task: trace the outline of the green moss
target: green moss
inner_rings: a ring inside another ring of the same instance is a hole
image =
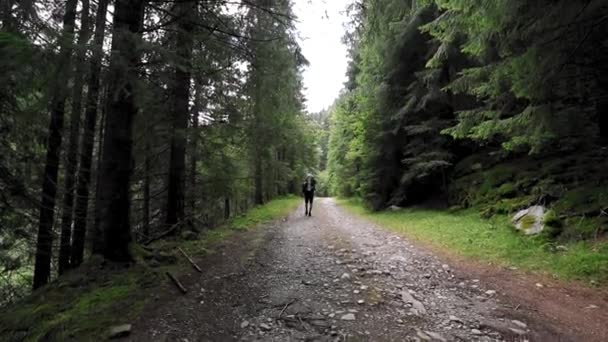
[[[563,231],[559,238],[566,240],[584,240],[598,237],[608,230],[608,223],[606,217],[593,217],[589,218],[582,216],[578,216],[576,217],[569,217],[565,219],[564,224]]]
[[[513,214],[514,213],[529,206],[533,202],[533,198],[529,196],[514,197],[516,198],[502,199],[491,202],[483,206],[478,207],[483,218],[489,218],[495,215]]]
[[[520,219],[521,227],[522,230],[527,230],[533,227],[536,222],[536,218],[532,215],[526,214]]]
[[[550,210],[545,213],[545,214],[543,218],[543,222],[544,226],[561,228],[563,225],[563,223],[554,210]]]
[[[558,212],[564,214],[576,215],[589,214],[595,212],[599,212],[600,209],[608,207],[608,186],[600,186],[593,184],[588,184],[566,192],[554,205],[554,209]]]
[[[85,341],[98,339],[106,333],[109,326],[128,322],[137,317],[146,301],[151,282],[154,283],[157,275],[141,265],[137,265],[125,270],[104,270],[95,265],[83,265],[83,272],[96,272],[95,281],[83,281],[82,274],[72,273],[38,291],[22,302],[11,305],[0,317],[0,334],[3,340],[23,340],[28,341],[51,340],[66,340],[78,338]]]
[[[543,237],[547,239],[552,240],[556,239],[563,231],[563,221],[559,218],[554,210],[550,210],[545,213],[543,219],[543,223],[545,227],[542,233],[541,233]]]
[[[509,183],[505,183],[500,186],[497,190],[497,194],[502,198],[510,198],[514,197],[517,193],[517,188],[515,184],[510,182]]]

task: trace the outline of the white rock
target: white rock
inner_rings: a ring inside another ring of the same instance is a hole
[[[527,235],[534,235],[539,233],[544,230],[543,218],[544,218],[546,210],[544,206],[536,205],[520,211],[515,214],[512,219],[512,223],[514,224],[516,229],[523,231]],[[524,227],[524,217],[529,222],[533,222],[530,224],[526,224]]]
[[[124,325],[119,325],[111,327],[109,331],[109,336],[107,336],[111,339],[114,339],[123,337],[127,336],[131,333],[132,325],[130,324],[122,324]]]
[[[341,315],[341,320],[348,321],[354,321],[356,319],[354,314],[353,313],[350,313],[346,314],[342,316]]]
[[[271,328],[268,324],[264,323],[260,323],[262,324],[259,324],[259,326],[261,329],[266,331],[271,330]]]
[[[449,316],[449,321],[460,323],[464,323],[463,322],[459,317],[452,315]]]
[[[518,326],[518,327],[523,328],[527,328],[527,324],[518,320],[511,320],[511,322]]]
[[[428,335],[421,331],[417,331],[417,336],[423,340],[427,341],[431,341],[431,337]]]
[[[481,335],[483,334],[480,330],[476,329],[471,329],[471,333],[475,335]]]
[[[521,335],[525,335],[526,333],[526,331],[518,329],[513,328],[509,328],[509,330],[516,334]]]
[[[494,290],[489,290],[484,293],[490,296],[495,295],[496,293],[496,291]]]
[[[247,328],[250,324],[249,321],[246,320],[242,322],[240,326],[243,329]]]
[[[443,342],[447,342],[447,341],[443,336],[438,333],[429,331],[426,331],[424,332],[435,340],[437,340]]]
[[[352,277],[347,273],[345,273],[341,275],[341,279],[346,280],[350,279]]]
[[[366,302],[363,300],[359,300],[356,302],[360,305],[364,304]]]

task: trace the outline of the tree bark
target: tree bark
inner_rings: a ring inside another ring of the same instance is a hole
[[[149,133],[150,127],[148,126],[148,122],[146,119],[145,153],[144,168],[143,200],[143,234],[146,240],[150,238],[150,182],[150,177],[151,167],[150,158],[151,146]]]
[[[95,26],[93,53],[91,58],[89,75],[87,83],[87,94],[85,106],[85,110],[84,129],[81,141],[80,166],[77,177],[75,213],[71,255],[71,267],[76,267],[82,263],[84,250],[86,231],[91,175],[92,160],[94,145],[100,87],[100,82],[101,66],[103,55],[103,51],[102,47],[105,34],[106,22],[106,17],[109,0],[99,0]]]
[[[190,184],[190,204],[191,214],[194,215],[196,211],[196,198],[198,194],[196,177],[197,173],[196,169],[197,159],[197,146],[198,126],[199,122],[198,115],[198,110],[194,110],[192,117],[192,127],[193,129],[191,137],[191,145]],[[199,107],[195,105],[196,109]]]
[[[98,213],[99,227],[103,232],[104,236],[103,255],[105,259],[116,262],[129,262],[133,260],[128,247],[132,241],[130,221],[130,180],[134,163],[132,154],[133,142],[132,131],[134,118],[138,109],[136,105],[134,96],[136,84],[139,75],[137,68],[139,61],[138,43],[142,29],[144,6],[145,0],[117,0],[115,4],[112,50],[109,72],[109,86],[113,93],[108,99],[108,109],[106,118],[102,157],[99,173],[99,188],[96,198]]]
[[[60,50],[57,62],[57,67],[52,84],[51,92],[50,123],[45,168],[43,176],[42,195],[39,219],[33,288],[36,289],[46,284],[50,277],[50,272],[52,249],[54,212],[57,188],[57,182],[64,121],[65,103],[68,91],[66,79],[69,79],[70,62],[72,50],[77,0],[67,0],[66,5],[66,10],[63,21],[63,28],[60,40]]]
[[[230,201],[229,197],[225,197],[224,204],[224,219],[227,220],[230,218],[231,212],[230,205]]]
[[[170,157],[166,219],[166,226],[172,226],[184,220],[185,215],[185,189],[186,169],[185,165],[186,151],[186,131],[188,124],[190,84],[191,80],[191,63],[193,44],[192,34],[193,28],[192,15],[196,9],[194,1],[186,2],[175,2],[175,14],[178,19],[177,26],[177,32],[176,47],[178,58],[174,73],[172,116],[172,130],[170,150]]]
[[[73,219],[74,199],[74,189],[76,181],[75,175],[77,170],[78,152],[79,147],[78,140],[80,132],[80,123],[82,112],[82,99],[85,74],[86,45],[90,37],[89,8],[89,0],[82,0],[81,25],[77,46],[75,77],[73,93],[71,119],[68,148],[66,159],[64,186],[63,209],[61,231],[58,271],[61,276],[70,266],[71,244],[71,231]]]
[[[264,199],[263,178],[262,161],[261,157],[258,152],[256,156],[255,165],[255,176],[254,174],[255,182],[255,195],[254,200],[256,205],[260,205],[264,203]]]
[[[190,170],[190,190],[191,195],[190,205],[192,214],[196,213],[196,199],[198,195],[198,186],[196,178],[197,173],[196,168],[198,158],[199,114],[205,107],[205,102],[203,88],[205,85],[202,79],[198,78],[196,82],[196,93],[194,103],[194,107],[192,111],[191,153],[190,154],[191,159]]]

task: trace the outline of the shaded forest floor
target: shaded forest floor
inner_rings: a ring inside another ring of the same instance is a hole
[[[473,263],[469,261],[431,252],[344,211],[331,199],[319,199],[311,218],[304,217],[302,207],[286,219],[226,240],[217,247],[219,252],[200,260],[204,273],[193,272],[180,278],[190,293],[181,296],[171,284],[166,284],[158,299],[150,303],[136,322],[130,340],[137,341],[161,340],[176,341],[258,340],[265,341],[416,341],[424,340],[451,341],[605,341],[608,337],[604,324],[607,318],[608,297],[602,292],[496,267]]]
[[[185,234],[159,240],[146,247],[135,245],[132,252],[136,261],[134,265],[105,264],[102,259],[93,257],[76,270],[70,272],[18,302],[0,309],[0,341],[97,341],[107,339],[110,328],[116,326],[133,322],[151,302],[158,300],[165,291],[170,281],[166,275],[166,271],[180,278],[191,271],[192,267],[185,257],[179,252],[178,247],[195,259],[205,259],[217,252],[215,248],[221,242],[262,224],[287,215],[295,209],[300,202],[298,197],[286,197],[271,201],[265,205],[251,209],[246,214],[232,218],[222,226],[196,234]]]

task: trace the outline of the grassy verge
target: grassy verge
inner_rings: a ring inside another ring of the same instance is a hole
[[[482,219],[476,210],[453,212],[438,210],[416,209],[405,209],[396,211],[372,212],[366,209],[358,200],[338,200],[339,204],[351,212],[382,226],[410,238],[441,249],[450,253],[480,261],[494,263],[506,266],[513,266],[526,270],[550,274],[557,278],[567,280],[580,280],[603,285],[608,284],[608,242],[571,242],[557,249],[555,244],[539,237],[525,237],[512,229],[506,216],[497,216],[490,220]]]
[[[287,196],[272,201],[262,206],[254,208],[247,212],[247,214],[235,218],[230,221],[228,225],[230,228],[238,230],[245,229],[282,217],[286,216],[297,208],[302,202],[302,198],[295,196]]]
[[[102,260],[93,258],[81,267],[71,272],[19,302],[0,309],[0,341],[22,341],[59,340],[98,341],[107,339],[108,329],[115,325],[132,322],[138,317],[148,300],[154,297],[155,291],[166,279],[164,272],[171,271],[178,275],[191,267],[175,250],[180,247],[192,256],[200,256],[213,252],[213,245],[236,233],[287,215],[296,208],[300,201],[298,197],[284,197],[252,209],[247,213],[231,220],[222,226],[204,233],[196,239],[186,241],[181,239],[162,240],[146,248],[135,246],[133,250],[137,261],[135,265],[127,268],[114,265],[103,265]]]

